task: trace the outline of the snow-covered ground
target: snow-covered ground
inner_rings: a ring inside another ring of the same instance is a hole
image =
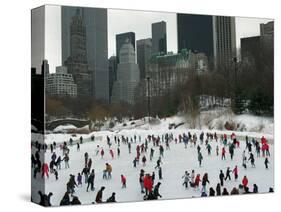
[[[176,136],[183,132],[187,133],[188,131],[198,133],[202,130],[188,130],[182,126],[179,129],[167,130],[166,125],[169,122],[164,122],[159,125],[153,126],[149,126],[148,129],[124,129],[116,132],[104,131],[94,133],[97,138],[95,142],[84,142],[79,152],[76,149],[76,145],[70,148],[70,169],[64,169],[64,163],[62,163],[63,170],[59,170],[59,179],[57,182],[54,175],[50,175],[50,179],[42,180],[38,173],[38,178],[32,181],[32,195],[33,201],[38,202],[39,200],[38,190],[42,187],[40,184],[45,183],[45,193],[54,192],[51,201],[52,205],[58,205],[66,190],[66,183],[68,182],[70,173],[76,175],[83,170],[84,162],[84,153],[88,152],[93,162],[92,168],[94,168],[96,173],[95,182],[95,191],[86,192],[86,185],[75,189],[76,191],[74,195],[78,196],[80,200],[83,204],[89,204],[94,201],[97,193],[101,186],[106,186],[103,195],[103,201],[110,197],[112,192],[116,192],[116,199],[118,202],[139,201],[143,200],[143,195],[140,191],[139,178],[140,169],[144,169],[146,174],[155,171],[156,177],[155,184],[159,181],[157,172],[154,168],[159,155],[159,150],[155,147],[155,151],[153,160],[149,162],[149,150],[146,156],[148,160],[145,167],[140,163],[135,169],[133,166],[133,160],[136,156],[136,145],[141,144],[147,135],[162,135],[163,133],[172,132]],[[219,156],[215,156],[215,149],[218,144],[221,152],[222,143],[213,141],[211,142],[212,150],[212,155],[208,157],[205,145],[201,145],[203,157],[203,166],[199,167],[197,159],[197,152],[196,148],[189,145],[187,149],[184,148],[184,144],[172,142],[170,145],[170,150],[165,150],[162,164],[163,176],[159,192],[165,199],[197,197],[201,195],[200,190],[194,190],[193,188],[185,189],[182,185],[183,181],[182,177],[185,171],[191,172],[193,168],[196,174],[199,173],[202,175],[207,172],[209,175],[210,184],[207,185],[207,190],[212,186],[214,189],[219,181],[218,175],[221,169],[225,172],[227,167],[233,168],[238,164],[239,172],[239,177],[237,183],[233,180],[225,182],[225,187],[230,191],[234,186],[238,187],[241,182],[244,175],[248,176],[250,191],[254,183],[258,184],[259,192],[268,192],[269,188],[274,186],[274,151],[273,153],[274,145],[272,141],[270,145],[271,156],[269,159],[269,168],[267,171],[264,166],[264,158],[256,158],[256,168],[251,168],[249,163],[246,170],[241,166],[242,162],[242,153],[245,148],[245,142],[240,139],[240,148],[235,150],[234,158],[232,161],[227,153],[226,160],[222,161]],[[127,145],[121,143],[120,149],[122,154],[118,158],[116,152],[117,146],[114,142],[113,135],[122,136],[120,135],[128,136],[129,139],[135,135],[143,137],[141,142],[132,143],[132,153],[129,154]],[[71,135],[65,134],[47,134],[45,142],[47,143],[63,141],[68,141]],[[106,162],[110,163],[113,168],[113,175],[111,180],[102,180],[102,174]],[[106,144],[106,137],[108,134],[111,138],[113,144],[112,148],[115,153],[115,159],[111,159],[108,146]],[[99,156],[94,155],[94,150],[98,144],[105,149],[105,156],[103,159]],[[120,174],[126,175],[127,181],[127,188],[121,189]],[[45,162],[49,163],[51,159],[51,153],[49,149],[45,154]],[[62,151],[57,147],[56,152],[58,156],[62,156]],[[248,135],[262,136],[263,133],[248,133]],[[272,134],[265,134],[266,138],[274,139]],[[82,135],[85,140],[89,140],[90,135]],[[148,149],[154,145],[149,143]],[[77,139],[81,136],[77,134]]]
[[[57,127],[52,131],[56,132],[67,132],[69,130],[76,129],[76,126],[70,124],[68,125],[61,125]]]
[[[200,116],[201,124],[200,126],[196,126],[196,129],[191,129],[189,123],[184,116],[174,116],[166,118],[160,119],[153,119],[152,123],[148,124],[148,118],[146,117],[141,119],[129,121],[129,120],[122,123],[117,124],[111,129],[104,127],[98,132],[94,132],[87,134],[83,134],[67,133],[67,130],[76,128],[72,125],[59,126],[51,133],[45,135],[44,142],[48,144],[55,142],[60,143],[65,141],[68,142],[70,138],[77,141],[80,136],[84,138],[88,139],[94,134],[95,136],[102,135],[105,133],[120,132],[124,132],[132,130],[136,131],[140,133],[147,133],[148,130],[155,130],[159,133],[173,132],[174,129],[169,130],[169,125],[183,123],[182,125],[176,128],[176,131],[186,132],[187,128],[190,131],[197,133],[201,132],[203,130],[206,132],[217,132],[217,134],[225,134],[229,135],[233,132],[222,127],[226,121],[233,123],[239,127],[234,131],[238,137],[244,137],[247,135],[258,139],[264,136],[272,143],[274,135],[274,121],[272,117],[259,117],[247,114],[240,115],[236,115],[228,114],[223,111],[213,110],[215,111],[202,112]],[[39,140],[36,135],[33,136],[33,140]],[[88,126],[83,127],[88,129]],[[75,134],[76,137],[72,136]]]

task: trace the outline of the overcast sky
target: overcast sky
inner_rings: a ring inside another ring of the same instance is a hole
[[[135,32],[136,40],[151,37],[151,24],[155,22],[163,21],[167,22],[167,50],[170,51],[177,52],[177,40],[176,17],[176,13],[136,11],[132,10],[108,9],[108,57],[115,55],[115,35],[124,32]],[[55,72],[55,67],[61,65],[61,51],[60,20],[60,6],[47,6],[46,13],[46,29],[46,38],[45,45],[49,45],[45,52],[45,58],[48,59],[50,66],[50,72]],[[240,48],[240,38],[259,35],[259,24],[268,22],[271,19],[252,18],[236,17],[236,38],[237,48]]]

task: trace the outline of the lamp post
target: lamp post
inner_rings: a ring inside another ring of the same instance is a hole
[[[235,90],[237,86],[237,65],[238,61],[237,57],[234,57],[233,60],[234,64],[234,68],[235,74],[234,72],[235,76],[234,75],[235,79],[234,77],[235,82]]]
[[[147,95],[148,99],[147,100],[148,114],[148,122],[150,122],[150,113],[151,115],[150,108],[150,78],[148,75],[146,79],[147,79]]]
[[[237,103],[237,64],[238,60],[237,62],[237,57],[233,57],[234,69],[234,84],[233,99],[235,107],[236,109]]]

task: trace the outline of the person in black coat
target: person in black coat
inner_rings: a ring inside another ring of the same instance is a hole
[[[91,187],[91,191],[95,190],[94,189],[94,186],[95,172],[93,168],[92,171],[88,178],[87,184],[88,182],[87,189],[87,193],[90,186]]]
[[[55,164],[55,166],[58,168],[56,169],[61,169],[61,163],[62,161],[61,156],[59,156],[56,161]]]
[[[113,192],[111,196],[108,198],[106,202],[116,202],[115,196],[115,192]]]
[[[61,201],[60,202],[60,206],[69,205],[70,205],[70,201],[69,194],[70,193],[66,192],[63,197]]]
[[[210,186],[209,192],[209,196],[215,196],[215,190],[211,187]]]
[[[39,190],[38,193],[40,196],[40,200],[39,205],[44,206],[51,206],[50,199],[53,194],[51,191],[47,196],[46,194],[42,194],[41,190],[40,192]]]
[[[153,192],[149,192],[149,194],[144,196],[144,200],[155,200],[155,196],[154,196]]]
[[[35,167],[33,171],[33,177],[36,178],[38,172],[39,174],[41,170],[41,161],[39,160],[37,160],[35,166]]]
[[[100,190],[98,192],[96,196],[96,200],[95,198],[96,203],[102,203],[102,197],[103,191],[105,188],[103,185]]]
[[[152,172],[151,178],[154,185],[155,177],[155,172]]]
[[[229,195],[229,193],[226,188],[224,188],[222,194],[223,195]]]
[[[52,154],[53,152],[53,148],[54,150],[53,145],[54,144],[50,144],[50,149]]]
[[[40,156],[39,151],[36,151],[35,156],[35,158],[37,161],[40,160]]]
[[[255,161],[253,153],[250,153],[250,156],[248,160],[250,160],[252,167],[255,167]]]
[[[209,180],[208,179],[208,175],[206,172],[203,176],[202,181],[202,188],[203,186],[202,191],[206,193],[207,192],[206,189],[206,184],[209,183],[210,184]]]
[[[220,196],[221,194],[221,187],[219,183],[218,183],[216,187],[216,192],[217,196]]]
[[[159,193],[159,188],[161,184],[161,182],[158,182],[154,189],[153,194],[155,199],[158,199],[158,197],[162,198],[162,197]]]
[[[220,170],[219,178],[220,180],[220,185],[223,186],[224,184],[224,174],[222,170]]]
[[[258,193],[258,187],[255,183],[253,186],[253,193]]]
[[[267,157],[266,157],[264,162],[266,170],[267,168],[268,170],[268,167],[269,161]]]
[[[80,151],[80,145],[77,141],[77,151]]]
[[[162,170],[161,165],[158,169],[158,174],[159,180],[160,180],[164,179],[162,177]]]
[[[55,168],[54,173],[56,180],[58,180],[58,173],[56,169]]]
[[[231,172],[230,167],[227,167],[225,179],[226,182],[227,179],[231,180],[231,178],[230,174],[232,171]]]
[[[71,205],[81,205],[81,203],[77,196],[73,196],[73,198],[71,202]]]
[[[34,155],[32,153],[31,160],[32,167],[33,169],[36,165],[36,160]]]

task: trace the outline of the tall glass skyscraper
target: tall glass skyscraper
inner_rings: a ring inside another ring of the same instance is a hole
[[[236,58],[236,42],[235,21],[235,17],[219,16],[202,15],[188,14],[177,14],[178,45],[178,51],[180,52],[182,49],[193,50],[204,53],[208,56],[209,62],[211,62],[210,66],[213,67],[213,65],[231,65],[234,56]]]
[[[124,32],[126,33],[117,34],[116,37],[116,49],[117,63],[121,62],[120,61],[120,51],[122,47],[126,42],[126,41],[130,41],[128,42],[131,43],[135,51],[135,33],[133,32]]]
[[[161,22],[153,23],[152,26],[152,54],[163,53],[167,53],[167,43],[166,26],[166,22],[162,21]]]
[[[179,53],[182,49],[192,50],[196,50],[205,53],[209,58],[213,58],[214,54],[213,31],[213,17],[208,15],[203,15],[183,14],[177,14],[177,19],[178,41],[178,49]]]
[[[137,62],[139,66],[140,72],[140,78],[141,80],[145,79],[146,75],[147,68],[148,64],[148,62],[152,54],[152,39],[150,38],[145,39],[137,40]]]

